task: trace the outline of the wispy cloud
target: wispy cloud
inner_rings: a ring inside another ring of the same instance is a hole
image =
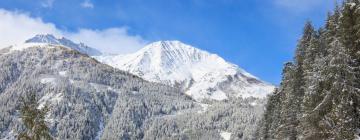
[[[138,36],[132,36],[128,34],[128,31],[126,27],[122,27],[120,28],[110,28],[102,30],[81,29],[77,32],[63,33],[69,38],[78,42],[84,42],[88,45],[99,49],[105,52],[112,53],[119,53],[123,54],[132,53],[138,50],[144,46],[146,42],[142,37]]]
[[[83,8],[94,8],[94,4],[89,0],[86,0],[82,2],[81,5]]]
[[[48,8],[52,8],[53,6],[53,2],[54,4],[55,0],[42,0],[41,5],[43,7]]]
[[[60,33],[56,28],[54,24],[49,23],[45,23],[39,18],[30,18],[30,17],[27,13],[13,12],[8,11],[1,9],[0,10],[0,20],[1,18],[0,27],[0,48],[3,47],[7,47],[25,40],[37,34],[51,33],[56,35],[60,35]]]
[[[16,44],[21,43],[37,34],[53,34],[58,37],[63,36],[78,42],[82,42],[90,46],[105,52],[118,53],[122,54],[134,52],[144,46],[146,42],[142,37],[134,35],[129,35],[127,27],[117,27],[100,30],[88,29],[79,29],[78,31],[72,32],[67,31],[59,29],[53,23],[49,23],[45,22],[40,18],[36,18],[32,17],[27,13],[20,12],[16,11],[8,11],[0,8],[0,20],[1,18],[0,27],[0,48],[8,47],[8,46]]]

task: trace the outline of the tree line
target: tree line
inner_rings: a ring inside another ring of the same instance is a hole
[[[285,64],[282,76],[282,81],[279,88],[269,97],[268,102],[261,126],[259,127],[258,134],[259,139],[304,139],[317,140],[324,139],[351,140],[359,137],[360,121],[360,18],[360,0],[345,0],[342,4],[336,6],[333,12],[329,13],[324,26],[316,30],[311,22],[306,22],[301,39],[299,40],[295,54],[294,62],[289,62]]]

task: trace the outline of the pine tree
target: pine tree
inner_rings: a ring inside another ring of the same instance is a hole
[[[319,37],[316,32],[311,22],[309,20],[305,25],[302,38],[301,39],[298,44],[296,52],[295,61],[296,69],[295,69],[293,78],[294,80],[293,94],[296,99],[294,99],[297,105],[296,110],[301,111],[300,107],[305,93],[305,89],[307,89],[307,85],[306,81],[312,74],[312,66],[315,60],[319,55],[318,53],[320,50],[320,42]],[[297,117],[300,117],[301,113],[300,114],[299,112]]]
[[[279,113],[278,113],[280,109],[279,107],[280,103],[280,94],[281,94],[278,89],[275,89],[274,93],[268,97],[268,102],[266,106],[266,109],[264,113],[264,116],[261,122],[261,126],[258,131],[259,134],[256,139],[265,139],[263,140],[270,139],[274,139],[274,133],[276,129],[274,128],[277,128],[279,123],[278,121],[279,119]]]
[[[358,0],[349,0],[344,4],[344,8],[341,10],[342,15],[339,22],[340,26],[340,31],[341,43],[349,50],[351,54],[349,55],[354,56],[359,52],[360,48],[360,21],[360,5]]]
[[[341,10],[339,4],[338,6],[337,2],[333,13],[332,15],[329,11],[325,26],[325,32],[323,38],[324,36],[324,43],[326,47],[323,53],[325,53],[324,56],[328,55],[329,52],[328,51],[329,46],[334,42],[339,40],[339,35],[340,37],[339,30],[339,22],[341,14]]]
[[[303,101],[302,100],[301,107],[302,115],[300,118],[301,124],[299,127],[299,132],[300,130],[302,136],[312,136],[313,139],[321,139],[321,136],[319,135],[317,129],[318,131],[317,119],[303,119],[301,118],[305,116],[311,112],[321,100],[324,96],[324,73],[323,68],[326,67],[326,59],[323,58],[323,54],[318,51],[318,50],[321,46],[317,43],[309,47],[307,54],[308,54],[305,60],[305,71],[304,78],[306,85]]]
[[[357,39],[355,40],[357,41],[355,41],[358,46],[360,43],[360,4],[359,4],[360,2],[358,1],[357,0],[357,2],[355,8],[354,6],[355,10],[354,16],[356,17],[355,21],[355,25],[354,27],[356,30],[356,34],[355,34]],[[359,53],[358,51],[357,53]]]
[[[42,109],[40,109],[36,108],[39,106],[38,101],[35,94],[31,93],[25,98],[20,98],[21,105],[20,110],[21,115],[20,117],[26,129],[25,131],[19,134],[18,139],[19,140],[40,140],[42,139],[51,140],[52,138],[50,134],[49,129],[46,124],[45,117],[49,109],[46,104]]]
[[[356,79],[360,79],[360,1],[358,0],[347,0],[342,11],[342,15],[339,22],[340,26],[340,36],[341,38],[340,43],[342,43],[346,49],[346,50],[350,56],[349,57],[353,60],[349,64],[350,67],[354,68],[355,74]],[[360,127],[360,91],[357,92],[351,95],[352,105],[355,109],[356,115],[356,124],[359,129]],[[360,80],[356,80],[355,83],[355,87],[360,90]]]
[[[299,104],[300,106],[298,91],[299,89],[295,86],[297,86],[297,77],[296,79],[298,67],[292,63],[287,63],[285,67],[283,77],[283,81],[280,90],[280,99],[282,102],[280,108],[279,106],[280,110],[279,126],[277,129],[278,136],[275,137],[275,139],[289,139],[291,140],[296,139],[297,133],[298,133],[296,129],[298,122]]]
[[[291,94],[286,94],[292,90],[292,78],[295,67],[292,62],[285,63],[284,69],[282,75],[282,81],[279,88],[275,90],[273,95],[269,96],[268,103],[266,107],[266,111],[264,113],[264,117],[262,121],[262,124],[260,128],[260,134],[259,139],[265,139],[263,140],[272,139],[281,139],[290,136],[294,131],[293,127],[292,122],[295,122],[291,119],[295,119],[295,115],[289,115],[292,110],[288,108],[291,103],[290,99]]]
[[[311,66],[314,61],[316,57],[316,52],[320,43],[317,35],[315,30],[310,21],[308,21],[305,25],[302,38],[301,38],[297,47],[295,58],[295,63],[288,72],[289,74],[289,79],[285,87],[289,88],[285,92],[286,97],[284,101],[284,106],[282,110],[285,114],[281,116],[285,121],[281,124],[287,125],[280,130],[281,139],[292,139],[290,140],[296,139],[300,132],[299,129],[299,121],[302,116],[303,112],[301,108],[305,92],[306,86],[306,72],[311,72]]]
[[[314,111],[327,110],[325,111],[330,112],[328,116],[331,119],[327,120],[333,125],[328,126],[329,130],[327,133],[330,135],[330,138],[339,139],[354,139],[354,135],[357,125],[356,111],[353,105],[354,101],[353,99],[353,95],[358,94],[359,90],[355,87],[357,79],[356,81],[354,68],[348,65],[354,61],[346,50],[346,49],[340,42],[336,41],[330,49],[330,59],[329,66],[327,70],[328,75],[328,79],[327,81],[331,82],[331,88],[328,90],[329,92],[323,100]],[[331,110],[323,109],[326,106],[331,106]]]
[[[305,56],[303,64],[304,73],[311,72],[312,70],[312,65],[313,65],[316,58],[320,56],[321,47],[320,44],[320,38],[318,34],[314,31],[312,34],[310,39],[309,44],[305,50]]]
[[[303,30],[303,35],[298,44],[295,56],[296,64],[298,66],[301,68],[303,67],[304,60],[306,56],[306,50],[310,45],[310,43],[315,33],[314,27],[310,21],[307,21]]]
[[[320,28],[317,33],[309,21],[306,23],[302,37],[297,46],[295,57],[295,64],[285,68],[281,85],[275,96],[270,97],[267,108],[271,108],[265,112],[263,139],[350,139],[354,139],[356,132],[360,127],[360,79],[360,48],[360,0],[347,0],[341,7],[337,5],[333,14],[329,14],[324,28]],[[280,110],[278,119],[270,117],[269,115],[277,116],[275,110]]]

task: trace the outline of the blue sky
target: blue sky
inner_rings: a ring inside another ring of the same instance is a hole
[[[41,33],[51,33],[68,36],[72,39],[82,41],[99,49],[101,42],[106,42],[101,49],[119,53],[127,53],[135,51],[147,43],[160,40],[178,40],[219,55],[228,61],[238,65],[259,78],[274,84],[279,84],[281,77],[282,68],[284,63],[292,60],[294,49],[302,31],[303,24],[309,19],[318,27],[323,24],[327,14],[333,7],[335,2],[330,0],[31,0],[0,0],[0,30],[7,39],[0,40],[4,42],[13,39],[8,34],[12,34],[17,38],[19,32],[24,32],[24,38],[33,34],[35,29]],[[10,27],[19,28],[18,32],[7,30]],[[18,25],[13,25],[15,21]]]

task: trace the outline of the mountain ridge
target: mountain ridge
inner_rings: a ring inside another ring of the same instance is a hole
[[[25,44],[44,44],[59,45],[73,49],[85,54],[92,56],[102,55],[103,53],[96,49],[92,48],[88,46],[83,43],[75,43],[72,41],[64,37],[58,38],[51,34],[38,34],[31,38],[26,40],[24,43]]]
[[[233,139],[252,139],[262,112],[264,100],[256,99],[238,99],[225,102],[217,102],[210,104],[205,104],[197,102],[185,95],[178,89],[158,83],[149,82],[128,72],[123,71],[102,63],[87,55],[70,48],[48,44],[40,47],[34,46],[15,51],[0,50],[6,54],[0,54],[0,101],[0,121],[0,139],[14,140],[24,129],[18,112],[19,98],[28,94],[33,91],[39,99],[39,108],[48,103],[50,111],[45,118],[52,136],[56,139],[72,140],[77,139],[173,139],[203,139],[216,140],[221,139],[223,132]]]
[[[228,62],[219,56],[197,48],[177,40],[159,41],[147,45],[135,53],[122,55],[107,55],[82,43],[77,44],[70,40],[63,37],[57,38],[50,34],[40,34],[26,40],[24,44],[16,45],[12,46],[10,50],[21,50],[28,47],[38,46],[41,47],[52,47],[61,46],[76,50],[84,54],[91,56],[101,62],[124,71],[129,72],[146,80],[172,86],[179,88],[188,95],[197,101],[210,100],[222,101],[230,98],[249,97],[264,98],[274,90],[275,86],[263,81],[247,72],[236,65]]]
[[[225,100],[231,97],[253,97],[264,98],[267,94],[271,93],[274,88],[272,85],[262,81],[234,64],[227,62],[219,56],[183,43],[179,41],[158,41],[148,45],[133,54],[119,55],[99,56],[95,58],[102,62],[125,71],[132,73],[152,82],[158,82],[173,86],[181,87],[185,93],[191,96],[196,100],[200,101],[205,99],[218,100]]]

